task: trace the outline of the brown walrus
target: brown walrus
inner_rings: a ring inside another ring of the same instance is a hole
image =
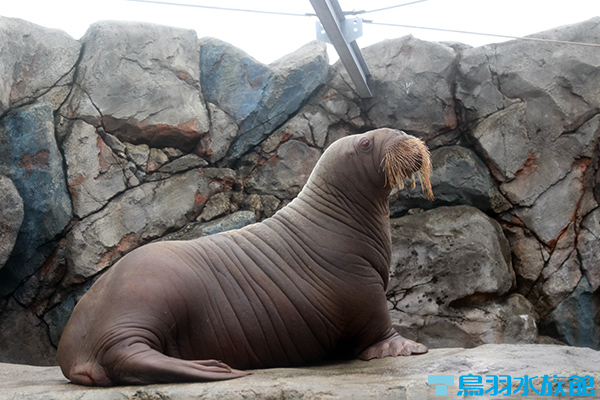
[[[429,153],[425,145],[418,139],[396,130],[379,129],[338,140],[325,151],[300,194],[291,203],[267,220],[244,228],[190,241],[159,242],[140,247],[124,257],[96,282],[77,304],[60,340],[58,360],[64,375],[74,383],[100,386],[228,379],[247,375],[239,369],[296,366],[336,357],[377,358],[427,352],[426,346],[401,337],[392,326],[385,297],[391,254],[391,243],[388,198],[393,186],[402,187],[407,179],[415,184],[415,175],[419,176],[424,192],[431,198]]]

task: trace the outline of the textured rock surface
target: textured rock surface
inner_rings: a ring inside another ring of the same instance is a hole
[[[393,255],[388,295],[396,328],[405,335],[433,347],[471,347],[485,343],[533,342],[538,338],[533,307],[522,295],[505,296],[514,285],[514,273],[512,269],[509,245],[499,224],[474,207],[458,206],[454,207],[441,207],[418,214],[392,220]]]
[[[201,170],[193,170],[174,178],[140,185],[115,199],[107,207],[76,224],[67,236],[67,260],[70,266],[68,277],[76,281],[90,277],[111,265],[126,253],[141,245],[164,235],[168,230],[179,229],[196,216],[207,199],[216,192],[226,187],[221,183],[212,186],[210,180]]]
[[[55,237],[62,232],[72,216],[71,201],[67,191],[63,168],[63,158],[55,140],[52,108],[49,103],[40,103],[18,109],[7,114],[0,122],[0,147],[7,150],[0,152],[0,173],[10,178],[13,182],[23,200],[24,212],[23,221],[11,256],[0,272],[0,296],[4,296],[14,290],[24,278],[34,273],[44,262],[52,250],[51,244]]]
[[[365,399],[416,400],[436,398],[436,385],[427,385],[429,375],[454,375],[454,384],[447,387],[449,397],[455,397],[458,390],[459,377],[469,374],[480,375],[484,381],[487,375],[510,375],[513,379],[512,390],[519,398],[523,392],[518,390],[519,381],[526,375],[530,377],[541,377],[533,381],[534,387],[539,391],[542,384],[542,376],[547,375],[551,380],[555,375],[567,378],[573,375],[594,377],[593,388],[597,396],[600,377],[600,352],[588,349],[545,345],[486,345],[468,350],[453,348],[432,350],[426,355],[366,361],[352,361],[314,367],[255,370],[251,376],[229,381],[170,385],[131,386],[111,388],[88,388],[67,383],[57,367],[38,367],[18,365],[0,364],[0,388],[6,400],[27,398],[33,400],[52,398],[93,400],[132,399],[282,399]],[[527,398],[536,398],[531,391]],[[484,384],[486,391],[492,385]]]
[[[396,216],[404,213],[409,209],[419,207],[431,208],[452,205],[470,205],[478,208],[483,211],[500,213],[511,208],[510,204],[498,190],[487,167],[472,150],[461,146],[445,146],[431,152],[431,160],[434,171],[431,181],[432,188],[435,194],[435,200],[427,203],[419,182],[414,190],[398,191],[393,195],[390,201],[391,215]]]
[[[202,83],[206,98],[232,117],[239,127],[239,131],[230,151],[229,162],[233,161],[243,155],[263,140],[277,127],[287,120],[289,116],[296,112],[312,92],[325,83],[329,67],[324,43],[312,42],[293,53],[267,66],[258,62],[242,51],[217,39],[206,39],[201,42],[201,51],[200,64]]]
[[[98,134],[93,126],[78,119],[73,125],[71,134],[63,141],[64,154],[67,166],[67,174],[69,189],[73,203],[74,214],[81,219],[104,207],[110,199],[127,189],[127,180],[123,170],[124,166],[114,154],[111,149]]]
[[[84,48],[78,67],[77,88],[71,98],[70,112],[77,116],[96,126],[103,126],[105,130],[126,141],[135,144],[145,143],[155,147],[172,147],[188,150],[193,149],[202,135],[209,130],[209,119],[199,84],[199,49],[195,31],[146,24],[114,22],[100,22],[91,26],[82,40]]]
[[[0,268],[4,265],[11,253],[17,238],[18,233],[23,219],[23,202],[16,188],[10,179],[4,176],[0,175],[0,215],[2,215],[0,222]]]
[[[246,184],[248,189],[252,193],[270,193],[282,199],[293,199],[300,191],[306,182],[321,153],[316,149],[310,147],[302,142],[293,140],[284,143],[279,147],[274,156],[270,158],[253,173],[249,178]]]
[[[70,85],[74,69],[79,56],[80,43],[61,31],[44,28],[22,20],[0,17],[0,51],[2,58],[0,65],[0,117],[10,109],[41,98],[48,102],[52,103],[55,109],[63,102],[70,89]]]
[[[393,293],[399,309],[420,314],[432,314],[440,307],[448,306],[452,302],[464,300],[474,295],[503,295],[512,288],[514,277],[511,263],[510,248],[499,224],[474,207],[459,206],[455,207],[442,207],[418,214],[392,220],[393,251],[388,292]]]
[[[2,239],[0,254],[12,251],[0,274],[0,360],[47,365],[55,363],[54,348],[74,304],[102,273],[127,252],[150,241],[188,239],[260,221],[281,209],[300,191],[323,150],[339,138],[387,125],[424,138],[432,151],[434,202],[425,201],[419,187],[395,193],[391,203],[394,219],[394,262],[389,304],[397,329],[432,346],[472,347],[485,343],[537,341],[538,332],[574,345],[600,347],[600,54],[585,47],[515,41],[475,48],[426,42],[409,37],[390,40],[363,49],[373,76],[373,99],[358,98],[341,63],[328,66],[324,45],[313,42],[270,65],[261,65],[242,51],[218,40],[197,38],[193,31],[136,23],[102,22],[93,25],[81,41],[19,20],[0,18],[0,174],[11,180],[23,202],[23,223],[2,219],[0,223],[20,230],[16,239]],[[599,43],[600,17],[581,23],[544,32],[538,36]],[[8,200],[1,204],[3,218],[11,207]],[[15,192],[2,191],[5,199]]]

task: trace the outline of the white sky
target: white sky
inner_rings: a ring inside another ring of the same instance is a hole
[[[233,44],[263,63],[269,63],[315,39],[315,17],[297,17],[221,11],[177,6],[148,4],[124,0],[0,0],[0,16],[20,18],[46,27],[62,29],[78,40],[93,22],[104,20],[143,21],[196,30],[199,37],[212,36]],[[575,0],[563,1],[541,0],[430,0],[390,10],[361,15],[362,18],[380,22],[517,36],[523,36],[560,26],[583,21],[600,15],[600,0]],[[506,40],[501,38],[379,26],[364,24],[364,36],[357,40],[361,48],[382,40],[411,34],[418,38],[434,41],[457,41],[476,46]],[[314,13],[309,0],[162,0],[171,2],[298,13]],[[405,3],[411,0],[339,0],[344,11],[369,10]],[[330,51],[330,59],[336,60],[335,51]]]

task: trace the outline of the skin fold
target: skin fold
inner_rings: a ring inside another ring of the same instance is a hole
[[[426,346],[401,337],[392,327],[385,294],[389,273],[391,242],[388,199],[392,188],[419,177],[427,195],[431,197],[429,152],[420,140],[393,129],[379,129],[338,140],[325,151],[302,191],[290,204],[265,221],[236,230],[188,241],[159,242],[140,247],[124,257],[99,279],[77,304],[60,340],[58,351],[58,360],[64,375],[74,383],[101,386],[232,379],[246,375],[245,369],[296,366],[342,357],[368,359],[427,352]]]

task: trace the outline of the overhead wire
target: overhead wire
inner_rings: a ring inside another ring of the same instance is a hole
[[[369,20],[363,20],[363,23],[374,25],[396,27],[412,29],[427,30],[474,35],[486,36],[525,41],[530,41],[554,43],[574,45],[596,47],[600,47],[600,44],[583,42],[579,42],[553,39],[539,38],[528,36],[514,36],[499,34],[486,33],[467,31],[442,28],[425,27],[409,25],[388,23],[382,22],[377,22]]]
[[[126,0],[126,1],[142,3],[165,5],[179,6],[197,8],[210,9],[224,11],[254,13],[276,15],[285,16],[308,17],[313,17],[317,15],[313,13],[296,13],[273,11],[264,10],[246,9],[233,8],[225,7],[202,5],[198,4],[182,3],[176,3],[167,1],[153,0]]]
[[[371,20],[363,20],[363,23],[373,25],[413,29],[437,31],[482,36],[495,37],[514,40],[543,42],[594,47],[600,47],[600,44],[581,42],[541,38],[517,36],[459,30],[442,28],[427,27],[393,23],[379,22]],[[303,17],[316,17],[315,13],[297,13],[274,11],[250,9],[245,9],[204,5],[187,3],[177,3],[168,1],[154,0],[125,0],[131,2],[188,7],[218,10],[224,11],[253,13],[284,16]],[[345,15],[357,15],[373,13],[424,2],[429,0],[417,0],[409,2],[371,10],[365,10],[344,12]]]
[[[345,15],[358,15],[372,13],[389,10],[392,9],[406,6],[424,2],[429,1],[427,0],[415,0],[417,1],[413,1],[396,5],[370,10],[352,11],[348,12],[344,12]]]

